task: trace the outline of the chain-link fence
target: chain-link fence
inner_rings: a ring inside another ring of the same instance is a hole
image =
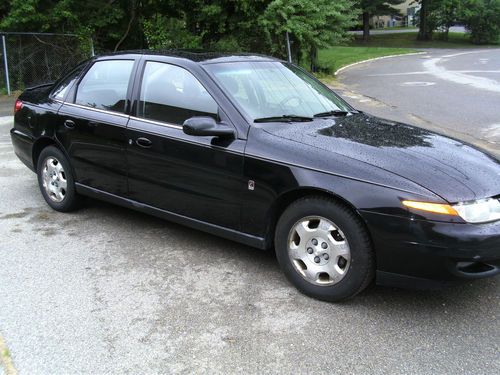
[[[92,40],[83,39],[75,35],[35,33],[0,33],[0,94],[7,94],[33,86],[54,81],[81,61],[92,56],[93,52]]]

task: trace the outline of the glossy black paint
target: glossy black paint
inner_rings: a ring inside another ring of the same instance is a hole
[[[50,96],[53,84],[25,91],[21,96],[24,106],[15,116],[15,124],[11,134],[16,154],[30,168],[34,170],[38,153],[46,144],[55,144],[67,155],[74,169],[78,192],[152,214],[260,248],[272,248],[275,223],[283,209],[294,200],[309,194],[328,195],[340,200],[357,212],[369,230],[376,253],[378,282],[394,284],[406,278],[412,285],[420,279],[451,281],[457,279],[486,277],[500,272],[500,222],[476,225],[468,224],[459,218],[412,212],[400,205],[403,199],[443,203],[452,203],[500,195],[500,162],[470,145],[425,130],[359,113],[346,116],[322,118],[300,123],[253,123],[240,112],[204,68],[205,64],[241,61],[271,61],[268,57],[245,55],[232,56],[183,53],[179,54],[133,52],[91,59],[78,78],[97,60],[134,59],[135,63],[123,115],[74,105],[77,78],[61,102]],[[192,73],[219,104],[220,125],[233,130],[233,137],[198,136],[184,132],[182,126],[145,120],[137,117],[139,84],[145,61],[160,61],[180,66]]]

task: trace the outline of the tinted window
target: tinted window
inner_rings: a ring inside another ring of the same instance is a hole
[[[71,88],[73,84],[78,78],[80,74],[84,68],[88,63],[84,63],[76,68],[69,74],[65,77],[53,92],[52,95],[55,99],[64,100],[65,96],[70,88]]]
[[[130,77],[134,61],[130,60],[109,60],[96,62],[85,75],[79,84],[75,102],[78,104],[96,108],[119,112],[124,112],[126,96]]]
[[[141,117],[154,120],[181,125],[187,119],[194,116],[210,116],[217,120],[217,105],[215,101],[195,77],[185,69],[169,64],[153,62],[147,62],[142,81],[138,114]]]

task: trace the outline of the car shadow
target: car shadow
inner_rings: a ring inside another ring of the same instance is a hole
[[[281,272],[275,256],[274,251],[263,251],[174,223],[132,210],[92,199],[87,199],[83,211],[96,216],[105,216],[110,220],[125,221],[127,227],[131,228],[138,233],[146,232],[151,241],[156,241],[164,247],[188,242],[202,244],[207,251],[200,255],[207,257],[206,261],[222,264],[229,261],[237,261],[245,267],[244,272],[256,272],[261,274],[255,276],[254,280],[266,280],[267,287],[283,288],[293,290],[283,298],[288,299],[290,303],[296,306],[300,304],[321,303],[329,303],[314,300],[301,294],[290,286]],[[436,290],[422,290],[402,289],[372,285],[354,298],[335,305],[348,310],[368,307],[373,314],[390,311],[391,314],[410,315],[417,311],[439,316],[441,314],[450,317],[456,314],[462,316],[466,311],[472,314],[477,310],[477,306],[485,301],[498,298],[500,284],[494,278],[463,283],[454,286]],[[168,230],[168,240],[161,237],[162,230]],[[155,267],[153,262],[149,267]]]

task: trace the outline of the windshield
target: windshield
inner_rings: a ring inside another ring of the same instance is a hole
[[[349,106],[341,99],[317,80],[298,68],[290,64],[279,62],[235,62],[206,65],[207,69],[225,90],[253,120],[282,117],[287,119],[300,117],[311,118],[318,114],[345,112],[350,110]]]

